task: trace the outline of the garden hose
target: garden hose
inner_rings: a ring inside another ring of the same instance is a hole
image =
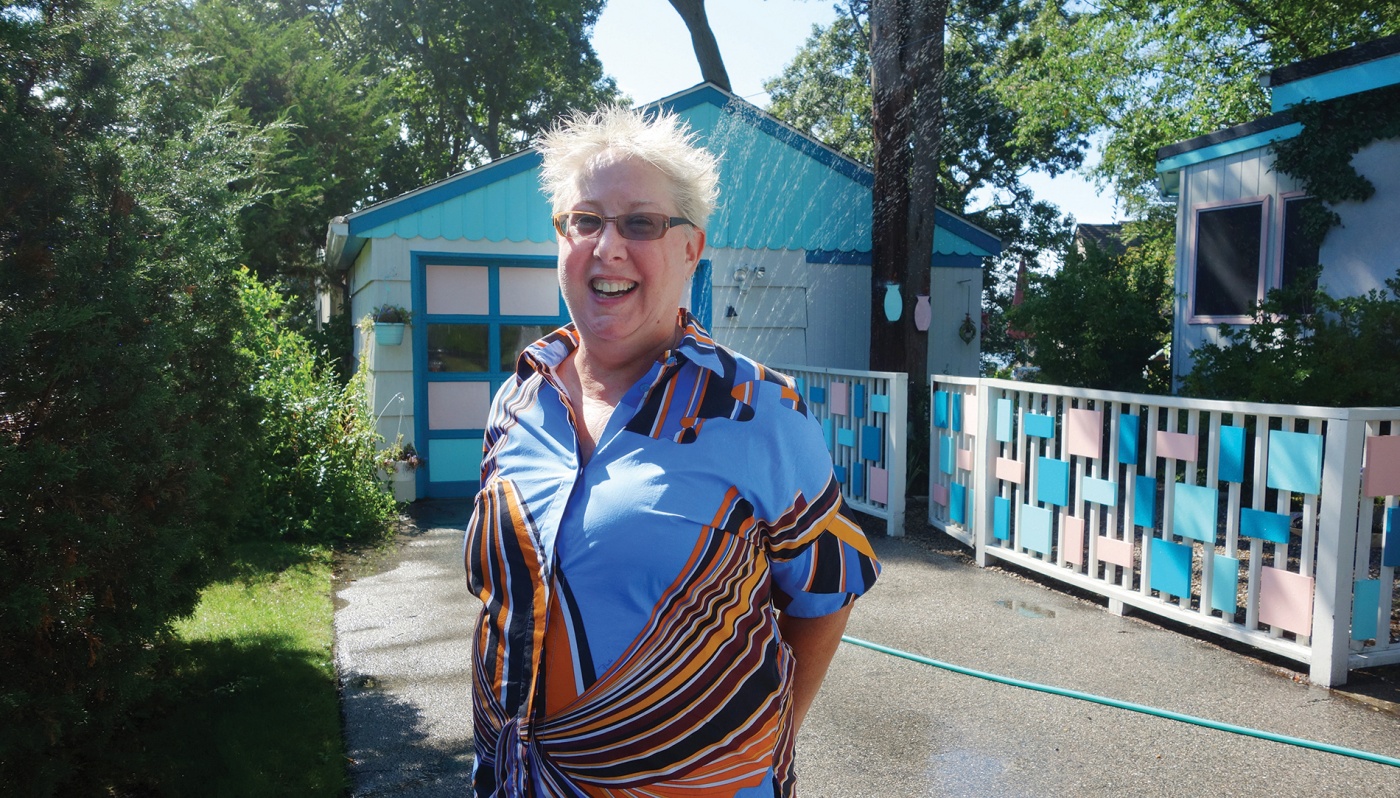
[[[860,647],[964,675],[1021,688],[1067,697],[1241,735],[1364,760],[1394,767],[1400,767],[1400,759],[1350,748],[1209,720],[1171,711],[1104,697],[1074,690],[1050,686],[962,667],[848,636],[843,636],[841,641]]]

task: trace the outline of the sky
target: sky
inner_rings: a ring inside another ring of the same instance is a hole
[[[616,80],[619,89],[639,104],[650,102],[691,87],[702,80],[685,25],[667,0],[608,0],[594,31],[593,43],[606,72]],[[762,82],[780,74],[808,37],[814,24],[828,25],[836,16],[832,0],[706,0],[706,11],[735,94],[762,108],[769,103]],[[1110,192],[1103,195],[1090,183],[1074,173],[1054,178],[1034,173],[1025,179],[1038,198],[1051,201],[1083,223],[1106,223],[1121,220]]]

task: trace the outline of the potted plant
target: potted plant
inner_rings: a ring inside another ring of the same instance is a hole
[[[401,306],[390,304],[381,304],[373,309],[371,313],[371,319],[374,325],[376,343],[381,345],[396,346],[402,343],[405,326],[410,323],[410,312]]]
[[[410,502],[416,498],[415,481],[415,470],[427,460],[416,451],[413,442],[404,442],[402,434],[396,437],[395,442],[380,452],[377,462],[382,474],[386,480],[390,482],[394,498],[401,502]]]

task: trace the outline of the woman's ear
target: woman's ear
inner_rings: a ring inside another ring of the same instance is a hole
[[[687,261],[687,276],[693,276],[703,251],[706,240],[706,232],[693,226],[690,231],[691,235],[687,237],[685,253]]]

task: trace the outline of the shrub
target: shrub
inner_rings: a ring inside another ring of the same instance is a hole
[[[246,444],[255,434],[250,365],[232,344],[244,319],[224,239],[246,197],[229,190],[234,173],[247,173],[257,141],[218,112],[179,122],[175,135],[154,136],[133,107],[144,99],[135,68],[122,53],[116,17],[75,4],[54,4],[32,15],[6,13],[0,32],[0,141],[5,142],[6,164],[0,171],[0,496],[0,663],[0,794],[100,794],[119,763],[106,754],[107,743],[122,732],[129,710],[153,689],[151,669],[173,618],[190,612],[209,577],[209,564],[240,518],[250,462]]]
[[[1166,364],[1152,359],[1166,344],[1170,331],[1169,251],[1159,243],[1161,235],[1154,235],[1153,223],[1145,223],[1126,232],[1143,236],[1144,241],[1121,255],[1109,254],[1091,243],[1083,254],[1071,248],[1057,274],[1033,278],[1022,305],[1009,309],[1008,318],[1013,326],[1030,333],[1031,363],[1040,369],[1037,382],[1129,392],[1163,391],[1167,388]]]
[[[1400,293],[1400,272],[1386,283],[1387,291],[1374,290],[1363,296],[1334,298],[1322,291],[1272,290],[1256,310],[1254,324],[1237,327],[1221,325],[1222,344],[1208,343],[1196,350],[1192,372],[1184,379],[1183,393],[1206,398],[1334,407],[1400,406]],[[1298,285],[1312,284],[1303,278]]]
[[[247,270],[241,272],[242,299],[253,323],[239,343],[259,366],[253,392],[260,402],[261,421],[256,446],[260,479],[258,494],[243,532],[247,537],[323,543],[370,540],[384,534],[394,510],[394,500],[384,491],[377,473],[381,438],[376,430],[361,368],[343,388],[332,365],[317,358],[311,343],[291,328],[286,301],[276,287],[263,285]]]

